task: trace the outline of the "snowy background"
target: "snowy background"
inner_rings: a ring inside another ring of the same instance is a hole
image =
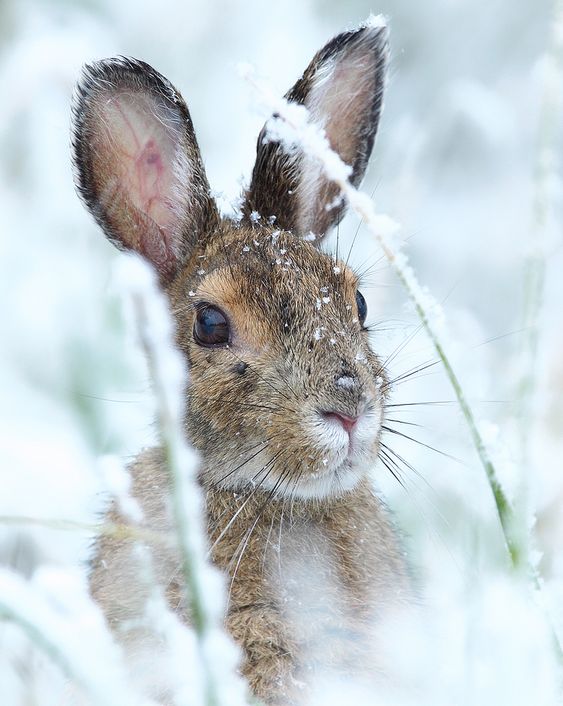
[[[389,18],[392,58],[384,115],[364,190],[374,196],[377,209],[402,223],[400,238],[419,278],[442,304],[448,352],[490,447],[507,494],[523,498],[545,590],[531,597],[523,582],[509,575],[490,491],[450,385],[438,365],[406,378],[395,390],[395,402],[414,404],[398,408],[396,417],[421,426],[404,426],[406,432],[439,452],[397,436],[393,447],[405,460],[403,489],[382,466],[373,471],[404,535],[406,550],[428,609],[419,626],[397,637],[395,667],[409,690],[393,698],[399,704],[560,704],[560,685],[548,622],[563,632],[563,248],[560,167],[563,81],[554,68],[553,35],[561,50],[563,24],[555,26],[551,1],[383,0],[374,5],[363,0],[287,0],[283,2],[192,0],[140,4],[131,0],[1,0],[0,5],[0,263],[0,576],[0,617],[19,600],[28,618],[73,652],[93,702],[110,703],[95,685],[120,681],[101,619],[85,595],[85,562],[103,491],[120,492],[123,464],[154,437],[154,402],[136,335],[124,312],[125,291],[116,266],[122,258],[94,225],[74,194],[69,157],[69,102],[82,63],[122,53],[150,62],[179,88],[188,102],[210,180],[226,210],[252,168],[256,137],[264,120],[251,89],[239,76],[237,64],[249,61],[284,94],[326,39],[377,11]],[[381,257],[373,236],[360,226],[350,261],[362,270],[371,265],[363,286],[374,330],[373,346],[385,356],[398,349],[389,367],[394,378],[436,359],[402,288]],[[10,620],[0,623],[0,702],[5,706],[61,704],[64,679]],[[340,228],[340,240],[352,244],[359,221],[351,214]],[[545,273],[543,292],[536,312],[532,271]]]

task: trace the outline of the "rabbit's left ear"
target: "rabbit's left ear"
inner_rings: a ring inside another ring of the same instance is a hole
[[[111,241],[119,248],[136,252],[149,261],[158,273],[163,284],[170,282],[201,241],[217,227],[219,216],[210,192],[188,108],[180,95],[169,82],[149,65],[134,59],[116,58],[103,60],[86,67],[76,90],[73,112],[73,151],[76,186],[86,205]]]
[[[286,95],[286,100],[307,106],[312,120],[324,129],[331,146],[352,169],[350,180],[353,185],[358,185],[363,178],[372,149],[380,116],[388,52],[387,29],[376,21],[337,36],[317,53],[303,75]],[[338,188],[326,178],[321,166],[299,148],[293,149],[279,142],[268,140],[267,123],[258,138],[257,157],[244,207],[244,214],[248,219],[253,211],[265,219],[275,215],[275,224],[302,237],[312,232],[319,240],[336,222],[345,207],[338,198]]]

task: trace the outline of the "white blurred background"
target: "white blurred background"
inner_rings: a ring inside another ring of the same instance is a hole
[[[115,469],[154,439],[152,398],[141,354],[123,313],[123,294],[113,270],[120,256],[105,240],[74,194],[69,155],[69,107],[73,86],[83,62],[114,55],[135,56],[153,65],[179,88],[189,105],[212,186],[226,209],[251,172],[257,134],[264,120],[250,88],[238,77],[237,64],[249,61],[284,94],[326,39],[374,13],[383,13],[390,23],[392,59],[384,113],[364,191],[374,194],[376,208],[402,223],[401,238],[418,277],[443,305],[448,352],[493,451],[500,475],[509,495],[524,484],[545,591],[534,601],[518,581],[509,578],[491,494],[451,388],[439,365],[407,378],[395,391],[395,401],[415,404],[398,408],[395,417],[421,426],[400,428],[449,457],[398,436],[390,441],[405,461],[403,489],[382,466],[375,469],[376,479],[396,517],[427,610],[419,631],[397,640],[396,665],[415,691],[396,697],[399,704],[556,704],[559,682],[545,614],[563,631],[563,313],[563,249],[560,166],[563,82],[552,69],[553,4],[547,0],[431,0],[421,3],[410,0],[288,0],[284,2],[200,0],[140,2],[129,0],[0,0],[0,415],[0,562],[21,572],[49,602],[70,576],[83,581],[90,534],[52,521],[94,522]],[[361,270],[372,264],[363,286],[374,328],[373,345],[385,356],[402,346],[390,365],[392,377],[423,365],[437,357],[370,234],[360,227],[350,260]],[[33,653],[16,628],[0,622],[0,704],[60,704],[61,676]],[[526,274],[535,251],[546,277],[538,313],[526,319],[526,302],[534,291]],[[351,244],[359,224],[352,214],[340,228],[340,240]],[[55,566],[60,586],[36,578]],[[536,356],[529,356],[530,342],[537,342]]]

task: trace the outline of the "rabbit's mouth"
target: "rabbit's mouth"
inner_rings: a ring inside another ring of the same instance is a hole
[[[349,492],[366,476],[376,457],[381,424],[381,410],[372,404],[356,415],[350,415],[334,411],[317,411],[312,419],[308,421],[308,438],[313,439],[317,451],[308,470],[303,472],[294,491],[294,496],[306,499],[320,499]]]
[[[360,410],[339,411],[316,408],[305,411],[298,422],[271,435],[283,438],[283,442],[272,443],[265,440],[250,445],[250,451],[242,453],[235,464],[217,464],[217,468],[221,468],[221,476],[213,483],[222,488],[251,493],[265,493],[270,500],[300,499],[305,500],[320,500],[339,497],[354,490],[367,475],[377,457],[382,417],[380,405],[373,402]]]

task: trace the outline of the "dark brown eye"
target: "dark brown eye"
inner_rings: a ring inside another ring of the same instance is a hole
[[[230,333],[228,320],[221,310],[211,305],[204,305],[198,309],[194,326],[194,339],[200,345],[209,347],[224,346],[229,343]]]
[[[357,289],[356,295],[356,299],[358,314],[358,318],[361,326],[363,327],[366,319],[367,313],[367,304],[365,299],[361,292]]]

